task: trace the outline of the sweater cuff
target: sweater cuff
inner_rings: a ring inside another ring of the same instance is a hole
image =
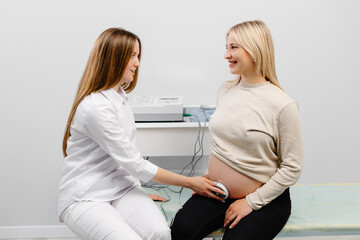
[[[259,203],[261,202],[254,196],[257,193],[255,192],[251,194],[250,194],[245,197],[248,204],[253,210],[257,210],[261,209],[263,205]]]

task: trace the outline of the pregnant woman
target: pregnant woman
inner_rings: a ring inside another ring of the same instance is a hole
[[[173,240],[202,239],[215,230],[221,227],[226,227],[223,240],[235,239],[250,240],[273,239],[281,230],[290,216],[291,206],[289,187],[297,182],[302,170],[303,149],[299,114],[296,102],[289,97],[280,86],[276,76],[273,44],[270,32],[266,25],[261,21],[248,21],[233,26],[227,34],[225,59],[229,62],[230,72],[238,76],[235,80],[225,82],[219,89],[218,93],[217,108],[210,121],[209,128],[212,138],[208,173],[204,176],[213,181],[219,182],[226,186],[229,191],[229,198],[221,202],[209,197],[196,194],[191,197],[178,212],[171,227]]]

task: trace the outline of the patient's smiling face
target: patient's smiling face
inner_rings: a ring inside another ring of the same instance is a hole
[[[255,71],[255,64],[250,54],[242,47],[240,45],[236,40],[233,34],[231,33],[230,33],[227,38],[226,43],[226,50],[224,58],[228,60],[229,64],[230,72],[233,74],[241,75],[245,75],[251,72]]]

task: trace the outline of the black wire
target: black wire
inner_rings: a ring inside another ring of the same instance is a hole
[[[201,138],[200,140],[201,132],[201,124],[199,119],[197,115],[191,115],[194,116],[196,118],[199,126],[198,131],[198,135],[196,141],[194,145],[194,154],[189,164],[188,164],[184,167],[180,173],[180,175],[182,175],[186,168],[190,165],[192,165],[192,168],[190,172],[191,173],[186,176],[190,176],[194,170],[195,166],[194,164],[194,160],[199,152],[199,151],[203,149],[203,142]],[[199,150],[196,150],[197,144],[199,144]],[[200,158],[204,155],[202,154]],[[205,128],[203,131],[204,132]],[[202,137],[203,139],[203,136]]]
[[[194,174],[196,165],[203,156],[204,152],[203,146],[203,142],[206,124],[206,115],[204,111],[205,117],[205,119],[203,129],[201,133],[201,124],[199,119],[197,115],[190,115],[195,117],[197,121],[199,126],[198,129],[198,135],[194,145],[194,153],[191,160],[189,164],[188,164],[181,170],[180,175],[183,175],[183,173],[188,166],[191,165],[191,169],[187,176],[191,178]],[[174,193],[178,193],[179,199],[179,204],[182,205],[181,200],[181,195],[183,191],[184,187],[181,187],[179,191],[172,189],[167,185],[159,185],[158,183],[154,183],[150,185],[143,185],[144,188],[149,188],[154,190],[160,193],[161,190],[165,193],[167,197],[167,201],[161,202],[160,204],[160,208],[164,215],[167,221],[168,221],[165,210],[163,205],[172,199],[166,190],[168,190]],[[195,159],[197,155],[201,150],[201,153],[199,157],[195,160]],[[149,160],[149,156],[145,159]]]
[[[194,154],[189,164],[186,165],[182,170],[180,174],[182,175],[183,172],[190,164],[192,167],[188,175],[186,176],[190,177],[193,176],[193,175],[195,171],[195,167],[198,162],[203,156],[203,141],[205,130],[206,122],[204,122],[204,125],[202,133],[201,135],[201,131],[201,124],[199,119],[197,115],[191,115],[194,116],[196,118],[199,126],[198,131],[198,136],[196,141],[194,145]],[[181,206],[181,195],[184,188],[185,187],[181,187],[179,194],[179,202]],[[194,161],[194,160],[196,157],[196,156],[201,150],[201,154],[198,159]],[[199,150],[196,150],[196,147],[198,143],[199,145]],[[206,116],[205,114],[205,118],[206,120]]]

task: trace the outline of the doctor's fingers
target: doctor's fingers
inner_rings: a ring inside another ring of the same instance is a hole
[[[221,197],[217,196],[214,192],[210,191],[206,191],[208,192],[205,192],[201,194],[200,195],[210,198],[211,198],[224,202],[224,201]]]

